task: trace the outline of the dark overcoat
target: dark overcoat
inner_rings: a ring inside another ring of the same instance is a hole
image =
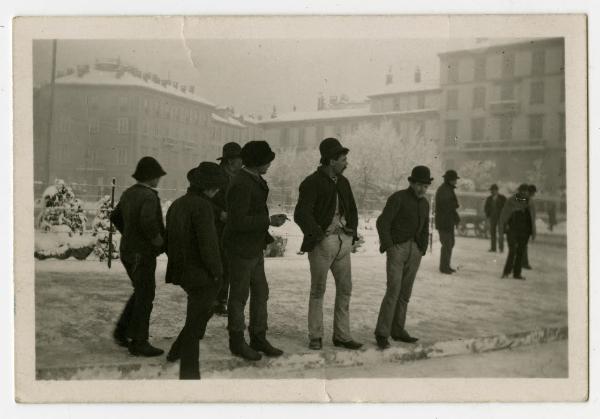
[[[455,227],[459,223],[460,219],[457,210],[459,207],[458,201],[453,186],[445,182],[438,188],[435,197],[435,229],[443,231],[453,231]]]

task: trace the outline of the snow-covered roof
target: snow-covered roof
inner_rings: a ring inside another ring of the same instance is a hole
[[[132,86],[145,88],[193,101],[205,105],[212,107],[216,106],[214,103],[194,93],[187,92],[183,92],[178,88],[171,86],[164,86],[155,82],[150,79],[146,81],[142,77],[137,77],[127,71],[122,73],[119,78],[116,71],[104,71],[92,69],[81,77],[75,73],[61,77],[56,79],[56,84],[67,85],[95,85],[118,86]]]
[[[366,109],[362,108],[358,109],[343,109],[331,110],[309,111],[302,112],[298,111],[282,114],[275,118],[267,119],[260,122],[263,124],[285,122],[290,122],[307,120],[336,119],[362,117],[362,116],[366,117],[374,115]]]
[[[392,95],[396,94],[407,93],[415,93],[419,92],[435,90],[440,89],[439,81],[428,81],[417,82],[411,81],[413,82],[392,83],[385,86],[382,90],[372,94],[368,96],[370,98],[380,96]]]
[[[499,48],[511,48],[529,46],[529,45],[544,42],[554,42],[562,40],[562,38],[520,38],[508,39],[505,38],[501,39],[481,39],[473,40],[473,44],[459,49],[445,51],[438,54],[441,58],[448,55],[462,54],[467,53],[467,54],[480,53],[496,50]]]
[[[231,117],[223,117],[218,115],[212,112],[211,116],[214,121],[222,123],[231,125],[242,128],[245,128],[245,125],[241,123],[235,119]]]

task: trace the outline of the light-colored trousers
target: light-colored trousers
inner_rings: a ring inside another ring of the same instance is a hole
[[[394,245],[386,250],[387,261],[386,263],[387,279],[387,289],[380,308],[375,334],[382,337],[397,336],[404,330],[409,299],[410,299],[415,278],[419,267],[422,255],[420,250],[415,242],[411,240],[403,243]]]
[[[330,269],[335,280],[336,290],[334,313],[333,336],[336,340],[346,341],[351,340],[349,321],[349,306],[352,288],[351,273],[351,261],[352,237],[342,233],[326,236],[312,251],[308,252],[311,276],[311,285],[308,315],[308,321],[309,339],[323,338],[323,299],[326,288],[326,281]]]

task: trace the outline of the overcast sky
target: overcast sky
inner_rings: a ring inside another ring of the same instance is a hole
[[[181,84],[194,84],[198,94],[219,105],[232,105],[237,112],[269,115],[274,104],[280,114],[291,111],[295,104],[299,112],[315,110],[319,91],[324,92],[324,96],[346,94],[352,99],[364,99],[367,95],[382,90],[388,68],[392,66],[395,84],[411,78],[417,65],[421,68],[423,81],[439,80],[438,52],[472,46],[475,40],[412,40],[408,39],[386,40],[226,40],[189,40],[187,46],[180,40],[117,41],[59,40],[57,51],[57,71],[81,64],[93,64],[96,59],[120,57],[122,61],[138,66],[141,70],[156,73],[163,78],[169,77]],[[33,48],[34,60],[34,84],[38,85],[49,80],[51,61],[51,41],[36,41]],[[190,62],[188,47],[192,58]]]

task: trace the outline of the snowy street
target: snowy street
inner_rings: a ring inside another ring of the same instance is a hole
[[[434,251],[423,258],[409,307],[407,330],[425,344],[531,331],[540,328],[567,326],[567,306],[566,247],[537,243],[530,245],[530,259],[534,271],[523,271],[528,280],[499,279],[506,254],[488,253],[488,240],[458,237],[453,260],[458,273],[452,276],[438,273],[439,243],[434,242]],[[115,345],[111,337],[114,324],[132,290],[122,264],[117,260],[110,271],[98,261],[54,260],[36,261],[36,359],[38,373],[45,377],[53,377],[48,371],[74,367],[144,365],[153,366],[166,364],[165,358],[143,359],[130,356],[126,350]],[[310,280],[307,256],[296,254],[300,239],[290,224],[288,230],[279,232],[289,237],[286,257],[266,259],[266,270],[270,288],[269,310],[270,340],[285,351],[284,357],[314,353],[307,348],[307,309]],[[365,350],[375,350],[373,332],[381,300],[385,290],[385,257],[376,251],[377,235],[366,222],[367,230],[363,230],[366,240],[361,252],[353,255],[353,296],[351,302],[351,326],[354,338],[365,343]],[[157,271],[157,288],[150,328],[151,342],[167,351],[184,322],[186,294],[178,287],[163,283],[166,260],[163,255],[159,260]],[[201,346],[201,370],[210,369],[208,377],[219,378],[219,368],[227,369],[232,356],[227,347],[226,318],[213,317]],[[344,352],[331,344],[333,302],[335,286],[330,275],[324,306],[325,322],[324,353]],[[520,369],[509,366],[502,376],[521,376]],[[562,366],[566,365],[566,351],[558,351],[555,357]],[[392,347],[411,346],[392,342]],[[137,375],[143,377],[143,367]],[[103,378],[101,373],[94,378]]]

